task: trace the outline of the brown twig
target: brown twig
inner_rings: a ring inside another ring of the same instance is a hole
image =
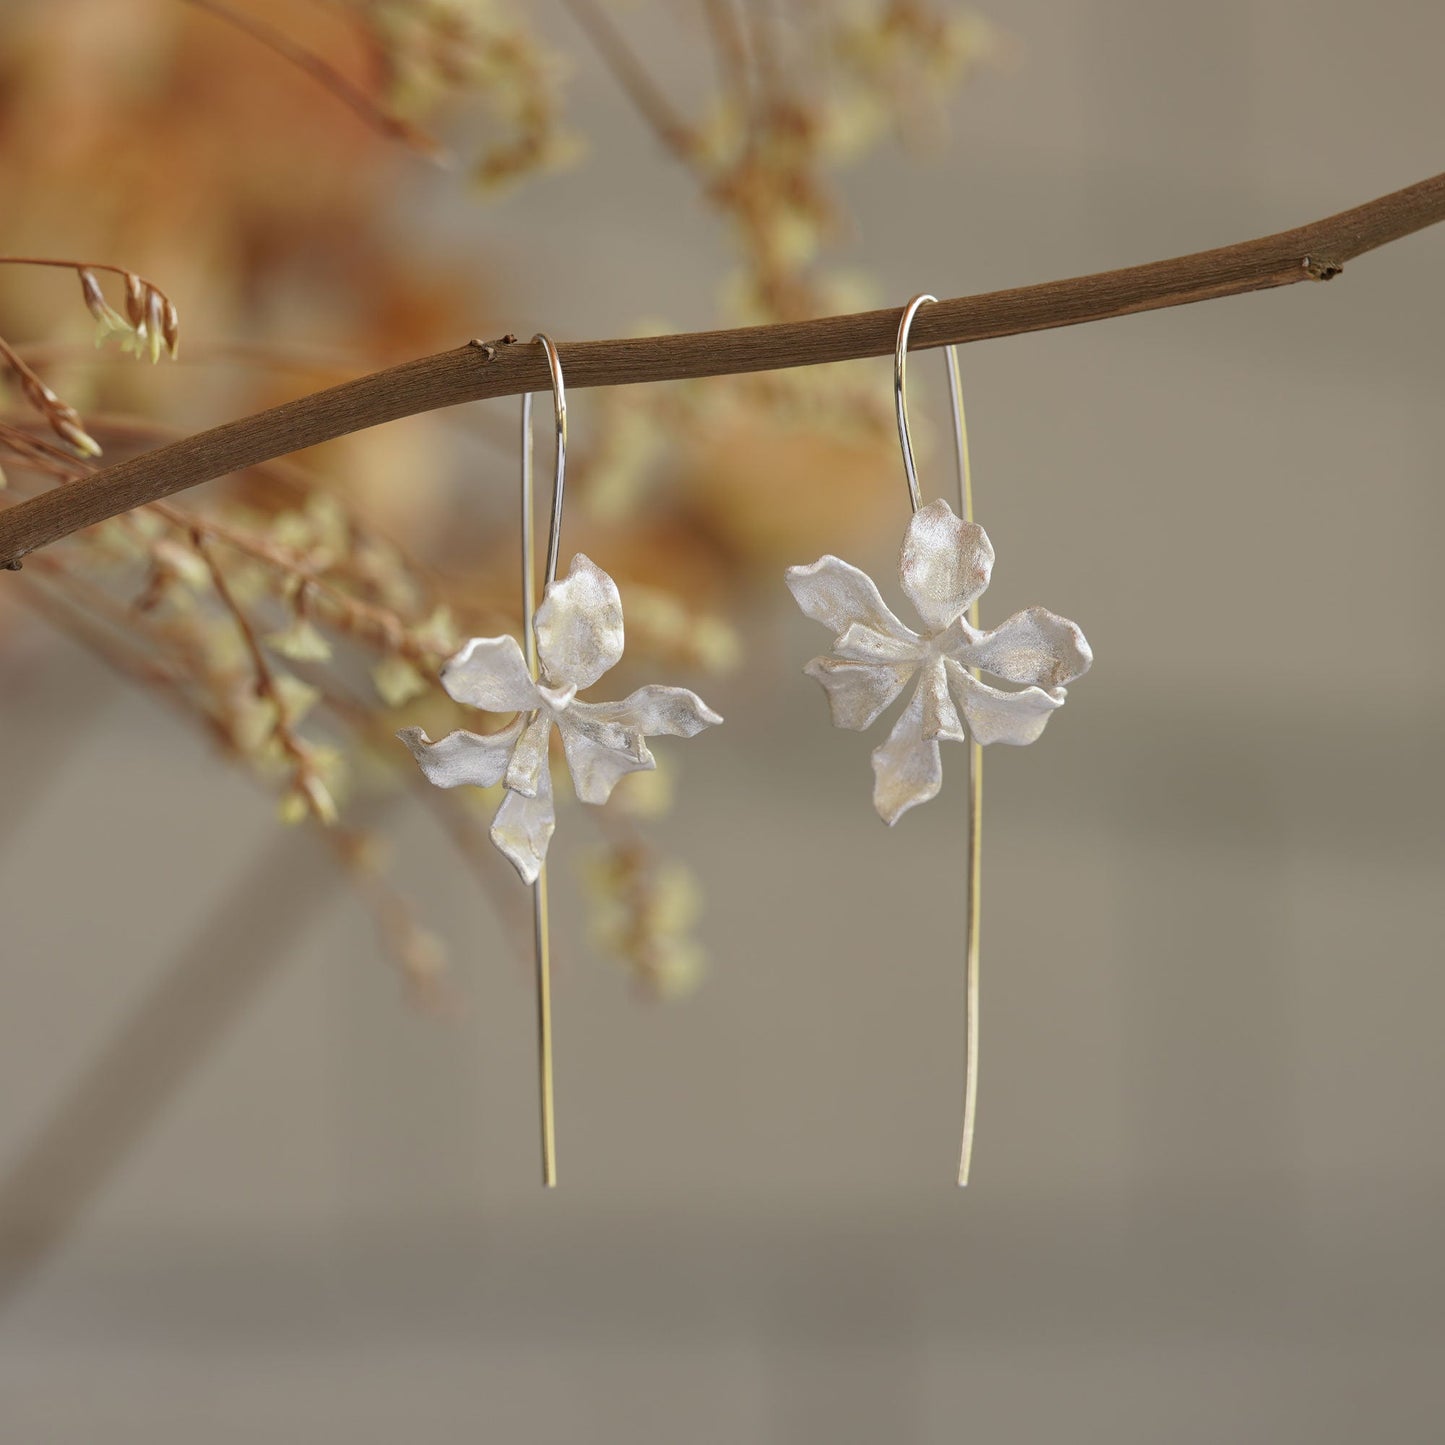
[[[384,422],[470,401],[548,389],[549,379],[541,346],[501,342],[483,347],[479,342],[409,362],[294,400],[133,458],[0,512],[0,566],[13,567],[28,553],[93,524],[206,481]],[[1130,268],[941,302],[920,312],[913,330],[915,350],[1016,335],[1331,277],[1355,257],[1445,220],[1445,173],[1312,224],[1259,239]],[[572,389],[768,371],[890,354],[901,311],[894,309],[723,331],[566,343],[558,348]]]

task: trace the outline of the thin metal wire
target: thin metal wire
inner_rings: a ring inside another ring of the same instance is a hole
[[[544,1187],[555,1187],[557,1181],[554,1070],[550,971],[550,938],[546,863],[542,864],[533,887],[534,948],[535,952],[541,1142]],[[524,647],[529,672],[535,681],[539,675],[535,625],[536,598],[534,492],[534,449],[532,425],[532,392],[522,396],[521,421],[522,575]],[[556,446],[551,517],[543,588],[555,581],[559,547],[566,458],[566,408],[562,369],[556,348],[550,338],[540,333],[532,339],[544,346],[551,377],[554,401]]]
[[[906,398],[906,366],[909,334],[916,311],[924,304],[936,302],[937,298],[931,294],[923,293],[911,299],[901,316],[895,349],[894,374],[896,416],[911,508],[915,515],[922,505],[911,439]],[[951,346],[947,352],[954,352]]]
[[[965,1019],[965,1073],[962,1132],[958,1185],[968,1185],[976,1126],[978,1077],[982,800],[982,747],[970,738],[968,745],[968,790]],[[906,397],[906,362],[909,334],[916,311],[938,298],[926,293],[913,297],[901,317],[895,352],[895,401],[899,435],[912,511],[916,513],[922,505],[909,427]],[[960,514],[966,522],[973,522],[973,489],[962,388],[956,346],[945,347],[958,479]],[[977,631],[979,627],[979,609],[976,597],[969,608],[969,623]]]

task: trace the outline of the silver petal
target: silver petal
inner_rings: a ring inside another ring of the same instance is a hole
[[[879,816],[891,827],[907,810],[936,796],[942,784],[942,767],[938,740],[924,737],[924,688],[920,686],[899,718],[887,740],[872,751],[872,762],[875,778],[873,801]]]
[[[636,690],[620,703],[573,704],[573,712],[582,711],[589,717],[619,722],[648,736],[665,735],[684,737],[694,737],[706,727],[722,724],[723,719],[695,693],[685,688],[661,685],[647,685]]]
[[[970,734],[981,745],[999,742],[1016,745],[1030,744],[1039,737],[1052,713],[1064,704],[1067,695],[1063,688],[1047,691],[1032,686],[1013,692],[996,689],[976,679],[958,662],[949,657],[945,662],[951,687],[959,703]]]
[[[555,711],[560,711],[569,706],[577,690],[575,685],[569,684],[553,687],[538,681],[536,690],[538,695],[545,704]]]
[[[594,683],[620,660],[624,649],[623,616],[619,592],[611,577],[582,554],[575,555],[566,578],[550,583],[534,620],[539,657],[550,682],[571,684],[580,691]]]
[[[584,802],[605,803],[619,779],[628,772],[655,768],[655,760],[645,742],[646,736],[667,735],[691,738],[708,726],[719,724],[723,719],[690,690],[654,684],[638,689],[622,702],[575,703],[557,719],[577,793]]]
[[[490,833],[493,843],[513,864],[524,881],[530,884],[535,882],[545,859],[555,826],[555,816],[550,772],[545,762],[538,776],[535,796],[530,797],[508,790],[494,818]]]
[[[924,650],[923,641],[910,632],[906,640],[886,635],[862,623],[852,623],[838,636],[834,644],[834,655],[844,660],[867,663],[907,664],[915,667]]]
[[[960,616],[989,585],[994,556],[992,545],[982,527],[960,520],[945,500],[937,499],[915,513],[908,526],[900,556],[900,576],[904,590],[931,631],[939,632]]]
[[[976,637],[972,643],[949,649],[950,655],[965,666],[977,666],[1009,682],[1053,688],[1082,677],[1092,663],[1092,652],[1078,625],[1041,607],[1032,607],[1011,616],[996,629]]]
[[[455,731],[433,743],[420,727],[401,729],[396,735],[410,750],[429,781],[439,787],[449,788],[464,785],[488,787],[500,782],[506,771],[512,750],[522,730],[523,720],[519,719],[496,734],[482,735],[462,730]]]
[[[585,704],[572,709],[558,724],[577,797],[584,802],[597,805],[606,803],[619,780],[628,773],[655,769],[655,759],[640,734],[630,734],[618,724],[591,720],[579,715]]]
[[[921,730],[924,740],[943,740],[964,741],[967,736],[950,692],[943,659],[939,658],[931,661],[922,671],[917,694],[922,704]]]
[[[547,767],[549,742],[554,719],[546,709],[540,709],[525,725],[514,749],[504,777],[507,789],[527,797],[536,797],[540,777]]]
[[[527,711],[537,706],[538,694],[517,641],[509,635],[491,638],[473,638],[444,665],[441,674],[442,686],[455,701],[481,710],[497,712]]]
[[[785,574],[785,581],[805,615],[825,625],[837,638],[849,632],[856,623],[876,636],[892,638],[899,642],[916,642],[916,635],[899,620],[884,603],[875,584],[864,572],[832,555],[825,555],[812,565],[789,567]]]
[[[837,727],[860,731],[869,727],[893,701],[905,686],[916,666],[915,662],[895,663],[859,662],[831,655],[814,658],[803,670],[822,685],[828,696],[833,724]]]

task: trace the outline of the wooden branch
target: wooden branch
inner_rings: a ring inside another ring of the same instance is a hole
[[[398,418],[476,400],[549,389],[543,349],[508,338],[490,345],[478,342],[376,372],[191,436],[0,511],[0,567],[16,568],[25,554],[96,523],[206,481]],[[1331,217],[1271,236],[1150,264],[999,292],[941,301],[920,311],[911,333],[915,350],[1021,334],[1330,277],[1356,257],[1445,219],[1445,173]],[[806,321],[711,332],[561,344],[559,350],[570,389],[748,373],[885,355],[893,350],[899,308]]]

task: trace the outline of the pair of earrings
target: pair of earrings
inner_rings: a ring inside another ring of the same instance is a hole
[[[875,810],[890,827],[909,809],[938,795],[942,781],[941,740],[968,742],[968,785],[964,1114],[959,1183],[968,1182],[976,1116],[983,745],[1033,743],[1093,656],[1078,626],[1038,606],[1016,614],[990,633],[979,631],[978,599],[989,583],[995,553],[985,531],[973,522],[971,476],[956,348],[946,347],[959,488],[959,513],[942,498],[922,505],[906,406],[906,363],[910,330],[918,309],[937,299],[925,293],[910,300],[899,321],[894,362],[896,416],[912,513],[900,554],[900,583],[923,623],[917,632],[896,618],[867,574],[831,554],[787,571],[786,582],[804,613],[834,633],[833,648],[803,669],[824,687],[836,727],[868,729],[913,680],[917,686],[886,740],[872,751]],[[453,700],[489,712],[515,712],[515,720],[494,735],[457,731],[433,743],[419,727],[398,733],[432,784],[506,787],[490,836],[533,890],[543,1173],[545,1186],[557,1182],[546,854],[555,824],[549,758],[552,730],[558,731],[576,793],[584,803],[603,804],[624,774],[656,767],[646,741],[659,735],[691,737],[723,719],[687,688],[642,686],[620,703],[577,700],[622,658],[624,639],[620,594],[611,577],[580,553],[557,581],[567,438],[565,387],[556,345],[539,333],[549,368],[555,411],[555,467],[543,599],[536,607],[531,394],[522,402],[523,649],[513,637],[473,638],[444,666],[440,681]],[[1020,687],[1003,691],[980,680],[983,672]]]

